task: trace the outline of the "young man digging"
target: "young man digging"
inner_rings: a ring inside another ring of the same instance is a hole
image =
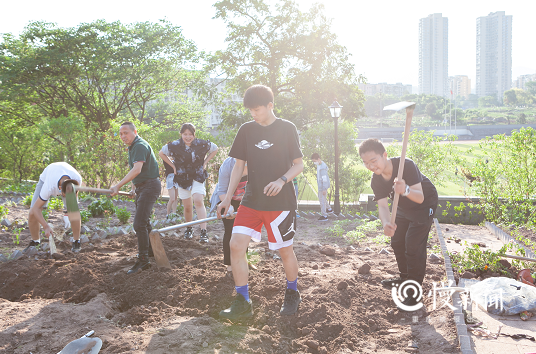
[[[267,229],[270,250],[279,250],[287,280],[287,286],[284,302],[279,313],[290,316],[296,312],[301,301],[300,293],[297,289],[298,263],[293,250],[293,239],[296,228],[296,214],[297,204],[295,192],[291,180],[303,170],[302,153],[300,149],[299,139],[295,125],[288,121],[276,117],[273,112],[273,94],[270,88],[262,85],[255,85],[247,89],[244,98],[244,106],[250,110],[253,120],[244,124],[240,127],[229,154],[236,162],[232,172],[227,194],[218,207],[218,217],[227,212],[234,192],[242,176],[244,167],[247,161],[248,179],[245,195],[237,212],[230,243],[232,271],[237,295],[231,307],[220,312],[220,318],[234,320],[246,319],[252,316],[252,304],[249,298],[248,279],[248,267],[246,252],[250,240],[260,241],[262,225]]]
[[[371,180],[371,187],[374,193],[374,199],[378,205],[379,215],[383,225],[385,235],[391,237],[391,245],[394,251],[400,274],[399,278],[383,280],[382,285],[389,289],[400,284],[406,280],[413,280],[422,285],[425,275],[427,254],[426,245],[438,201],[438,195],[435,187],[429,179],[421,173],[415,163],[409,159],[405,160],[402,180],[397,180],[400,157],[388,158],[387,153],[382,143],[376,139],[368,139],[359,146],[359,154],[366,167],[374,173]],[[394,192],[400,195],[395,224],[390,223],[390,213],[387,198],[394,199]],[[409,293],[412,289],[408,289],[408,296],[402,303],[408,306],[416,305],[418,294]]]
[[[49,199],[53,196],[62,196],[64,207],[66,210],[65,192],[72,192],[72,185],[63,183],[69,180],[76,185],[80,185],[82,181],[82,177],[77,170],[67,163],[63,162],[56,162],[47,166],[40,176],[32,199],[29,213],[28,222],[32,240],[30,242],[29,246],[24,249],[23,253],[27,253],[33,245],[35,247],[40,246],[40,239],[39,234],[40,230],[40,226],[43,226],[46,238],[48,239],[52,232],[50,225],[46,222],[42,214],[42,210],[48,203]],[[66,213],[64,217],[65,228],[72,227],[73,237],[72,251],[76,253],[80,251],[80,242],[81,220],[70,220]]]

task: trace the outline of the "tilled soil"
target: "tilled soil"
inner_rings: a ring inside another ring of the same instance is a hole
[[[298,285],[303,300],[296,315],[283,317],[278,314],[284,296],[285,276],[281,261],[269,250],[266,242],[252,243],[250,248],[251,260],[257,268],[250,271],[250,292],[254,308],[254,318],[240,323],[220,321],[217,314],[233,301],[234,283],[222,263],[221,238],[224,229],[220,221],[209,224],[209,234],[219,236],[219,240],[212,237],[208,245],[171,236],[163,236],[163,243],[173,270],[153,268],[128,277],[125,272],[134,264],[138,244],[133,234],[113,237],[101,243],[83,245],[82,251],[76,255],[70,252],[69,242],[60,243],[58,247],[61,252],[55,259],[43,253],[33,258],[26,257],[0,264],[0,319],[0,353],[57,353],[70,341],[83,335],[91,329],[104,341],[102,353],[386,353],[417,352],[424,353],[459,352],[452,312],[445,306],[434,310],[429,292],[433,282],[445,280],[444,264],[428,264],[424,288],[424,309],[409,313],[398,310],[392,299],[390,290],[383,289],[378,282],[398,274],[394,255],[378,255],[380,249],[389,247],[371,242],[373,235],[352,250],[342,238],[329,237],[326,228],[333,225],[333,221],[323,222],[301,218],[299,222],[298,234],[295,241],[295,250],[300,266]],[[8,251],[27,244],[29,236],[22,239],[21,246],[16,246],[3,233],[0,247]],[[366,263],[372,268],[366,275],[357,272]],[[374,251],[368,253],[363,250],[367,245]],[[431,243],[438,243],[435,236]]]

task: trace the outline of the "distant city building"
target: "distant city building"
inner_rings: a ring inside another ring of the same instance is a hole
[[[457,75],[449,77],[449,90],[452,91],[452,96],[455,97],[461,96],[467,98],[471,93],[471,81],[468,76],[464,75]]]
[[[487,16],[477,18],[476,51],[476,93],[479,97],[494,95],[502,102],[503,92],[511,88],[512,78],[512,15],[506,16],[504,11],[500,11],[491,13]]]
[[[397,96],[395,97],[400,97],[408,94],[412,94],[412,85],[404,85],[401,83],[392,84],[382,83],[377,84],[358,84],[359,89],[363,91],[366,96],[374,96],[379,93],[384,93],[382,94]]]
[[[525,84],[528,82],[532,81],[536,81],[536,74],[530,74],[528,75],[523,75],[519,76],[516,80],[513,81],[512,86],[514,88],[518,88],[524,90],[525,90]]]
[[[449,92],[448,87],[448,18],[442,17],[441,13],[432,14],[425,18],[420,19],[419,28],[419,94],[432,94],[442,96],[448,96]]]
[[[222,121],[221,112],[222,114],[222,107],[218,107],[214,105],[211,105],[204,108],[210,110],[208,117],[208,127],[212,128],[216,127],[220,125]],[[220,93],[225,92],[225,83],[224,79],[214,78],[210,78],[209,81],[211,85],[216,87],[216,90]],[[242,103],[243,99],[241,95],[236,94],[232,94],[224,100],[223,104],[226,105],[230,104],[232,102],[238,102]]]

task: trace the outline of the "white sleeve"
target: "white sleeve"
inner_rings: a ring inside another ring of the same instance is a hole
[[[209,154],[210,154],[217,150],[218,148],[219,147],[215,144],[211,142],[210,145],[211,143],[210,149],[208,153]]]
[[[47,201],[53,196],[57,195],[56,190],[50,180],[50,178],[48,178],[44,183],[40,192],[39,196],[43,201]]]
[[[168,146],[167,144],[163,146],[161,150],[162,153],[169,157],[169,151]]]

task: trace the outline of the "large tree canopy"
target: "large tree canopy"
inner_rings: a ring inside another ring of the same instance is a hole
[[[355,74],[353,65],[349,62],[346,48],[338,44],[336,36],[330,30],[330,21],[323,15],[323,5],[315,5],[307,12],[302,12],[292,0],[280,0],[273,2],[258,0],[221,0],[214,5],[217,11],[215,17],[224,20],[228,27],[227,46],[225,50],[217,52],[211,69],[220,68],[227,80],[228,93],[242,93],[251,85],[260,83],[268,86],[274,91],[276,113],[304,128],[329,117],[328,107],[336,98],[344,107],[343,119],[354,120],[363,115],[363,105],[364,97],[357,87],[359,81],[363,82],[364,78]],[[247,118],[239,113],[236,107],[232,107],[226,114],[227,124],[235,125],[240,123]]]
[[[20,37],[7,34],[0,45],[0,100],[9,101],[10,105],[3,105],[5,114],[28,121],[32,119],[27,110],[21,108],[26,104],[37,106],[42,114],[50,118],[66,117],[73,113],[82,116],[87,125],[95,125],[99,131],[106,131],[110,126],[110,122],[122,114],[141,121],[146,120],[148,103],[169,92],[183,92],[187,88],[195,89],[205,81],[204,74],[193,67],[200,57],[194,44],[184,38],[179,27],[172,26],[169,22],[122,24],[118,22],[109,23],[101,20],[71,28],[59,28],[53,24],[41,22],[30,23]]]

